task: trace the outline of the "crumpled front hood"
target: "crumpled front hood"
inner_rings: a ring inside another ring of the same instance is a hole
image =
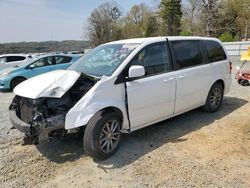
[[[16,87],[15,86],[14,92],[16,95],[24,97],[33,99],[37,99],[42,97],[59,98],[63,96],[74,84],[79,77],[80,77],[80,73],[70,70],[57,70],[34,77],[23,82]]]

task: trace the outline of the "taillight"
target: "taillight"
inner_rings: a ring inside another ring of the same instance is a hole
[[[232,65],[232,62],[229,62],[229,66],[230,74],[232,73],[232,67],[233,69]]]

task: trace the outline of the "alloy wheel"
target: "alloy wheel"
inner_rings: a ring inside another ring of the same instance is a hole
[[[212,108],[217,108],[220,104],[222,96],[222,92],[221,92],[220,88],[214,88],[214,89],[211,94],[210,99],[210,104]]]
[[[120,125],[118,121],[116,120],[111,120],[107,122],[103,127],[100,135],[99,142],[101,150],[105,153],[109,153],[113,151],[117,146],[119,142],[120,138]]]

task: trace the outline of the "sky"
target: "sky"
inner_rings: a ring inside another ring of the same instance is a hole
[[[82,40],[87,39],[86,32],[87,20],[94,8],[98,7],[101,4],[107,2],[104,0],[0,0],[0,43],[18,42],[25,41],[41,41],[56,40],[60,41],[65,40]],[[116,2],[120,5],[124,15],[133,5],[144,2],[150,6],[154,6],[157,0],[117,0]]]

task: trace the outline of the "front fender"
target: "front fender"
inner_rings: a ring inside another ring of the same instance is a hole
[[[126,110],[125,108],[120,101],[108,100],[104,100],[106,101],[101,101],[90,103],[92,104],[84,105],[78,105],[72,108],[66,115],[65,125],[65,129],[71,129],[79,127],[86,125],[93,116],[99,111],[105,108],[110,107],[115,107],[121,110],[121,111],[123,115],[123,124],[122,129],[128,129],[129,127],[128,121],[127,119]]]

